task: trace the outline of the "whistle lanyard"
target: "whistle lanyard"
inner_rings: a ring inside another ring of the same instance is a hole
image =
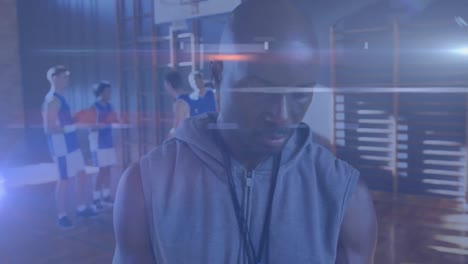
[[[272,182],[270,186],[267,208],[260,239],[259,250],[260,251],[256,252],[247,224],[248,219],[245,219],[239,200],[237,196],[234,181],[234,179],[231,168],[231,159],[226,147],[223,143],[219,134],[220,133],[216,133],[217,140],[222,152],[228,179],[231,198],[233,204],[240,233],[244,243],[243,244],[248,256],[248,264],[261,264],[263,259],[263,255],[269,243],[269,236],[271,221],[272,208],[274,196],[276,189],[277,181],[281,159],[281,153],[275,155],[273,162],[272,178]]]

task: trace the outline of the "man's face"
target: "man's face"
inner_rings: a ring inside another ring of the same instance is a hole
[[[175,91],[174,90],[172,86],[169,82],[165,81],[164,84],[164,86],[167,92],[171,94]]]
[[[221,113],[224,121],[237,124],[238,129],[235,134],[241,142],[245,142],[245,146],[255,152],[266,153],[275,153],[281,150],[283,146],[301,122],[311,103],[313,95],[312,90],[316,83],[317,64],[314,56],[317,56],[313,49],[306,44],[294,41],[290,41],[280,45],[279,50],[267,51],[259,56],[255,56],[244,61],[235,61],[225,62],[223,74]]]
[[[54,76],[53,78],[54,78],[55,85],[56,87],[65,88],[69,86],[70,81],[70,77],[68,73],[64,72]]]
[[[200,77],[202,76],[197,75],[195,78],[196,85],[198,89],[203,90],[204,88],[204,83],[202,78]]]
[[[110,88],[106,88],[102,93],[102,99],[105,101],[109,101],[111,98],[111,90]]]

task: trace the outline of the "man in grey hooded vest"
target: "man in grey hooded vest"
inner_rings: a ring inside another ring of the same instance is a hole
[[[114,214],[116,241],[114,263],[165,263],[169,264],[235,263],[258,264],[310,263],[325,264],[342,263],[365,264],[372,263],[376,239],[376,220],[371,198],[367,189],[359,180],[359,173],[349,165],[337,159],[329,152],[312,141],[310,128],[301,122],[311,102],[318,69],[318,53],[316,39],[306,20],[286,1],[249,0],[234,10],[222,39],[219,59],[223,60],[222,72],[218,72],[221,81],[220,115],[207,115],[187,120],[176,132],[174,137],[152,151],[127,170],[119,185]]]

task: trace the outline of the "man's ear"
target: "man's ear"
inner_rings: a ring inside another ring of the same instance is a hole
[[[217,87],[218,89],[220,85],[222,80],[223,64],[223,62],[221,61],[211,61],[210,64],[210,76],[211,78],[214,82]]]

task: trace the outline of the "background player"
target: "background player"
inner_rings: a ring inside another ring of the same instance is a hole
[[[86,177],[83,155],[80,148],[78,136],[69,105],[63,95],[64,90],[69,86],[70,71],[63,66],[55,66],[48,70],[47,77],[50,83],[51,87],[49,92],[46,96],[43,105],[43,120],[44,128],[48,141],[49,149],[53,160],[58,167],[59,177],[56,188],[56,199],[58,214],[58,225],[63,228],[69,228],[73,227],[73,223],[67,215],[67,202],[70,189],[70,179],[78,176],[79,180],[78,189],[79,192],[77,196],[79,204],[77,208],[77,217],[91,217],[96,215],[94,209],[89,206],[90,202],[90,194],[87,190]]]
[[[99,168],[99,172],[96,181],[95,190],[93,196],[95,207],[100,210],[103,209],[103,205],[113,205],[113,201],[110,189],[111,183],[111,167],[117,163],[116,152],[114,146],[112,132],[112,123],[118,122],[117,116],[110,102],[111,96],[111,84],[106,81],[102,81],[94,86],[94,93],[96,97],[96,101],[90,109],[95,112],[95,125],[91,130],[89,136],[90,148],[93,164]]]

